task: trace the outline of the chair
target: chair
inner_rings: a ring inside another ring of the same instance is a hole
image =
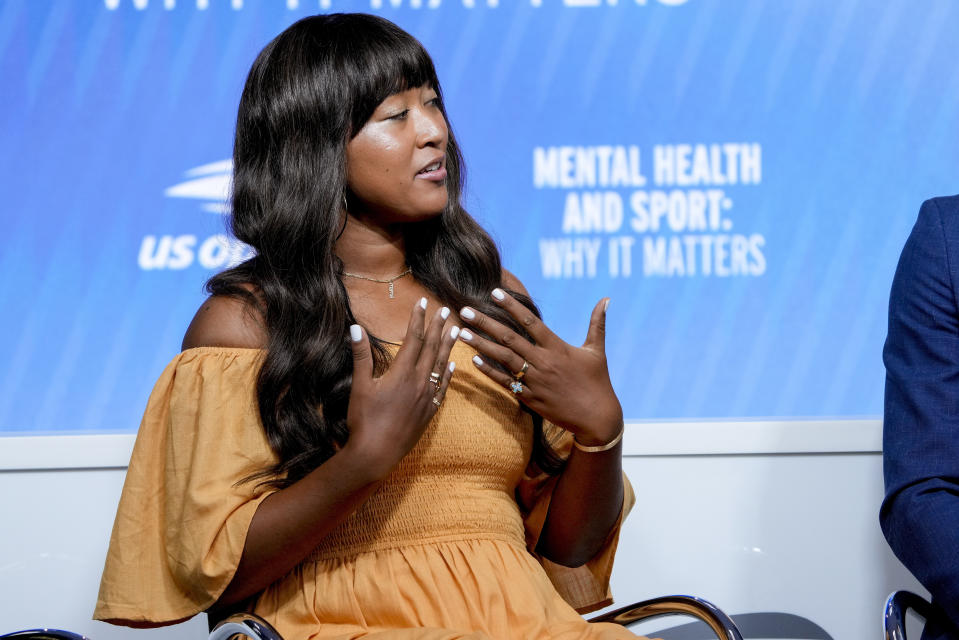
[[[709,627],[719,640],[743,640],[743,637],[731,618],[710,602],[692,596],[674,595],[647,600],[615,610],[591,619],[590,622],[609,622],[626,626],[640,621],[668,615],[686,615],[699,619]],[[228,617],[214,626],[208,640],[235,640],[246,637],[255,640],[284,640],[266,621],[250,613],[238,613]]]
[[[719,640],[744,640],[733,620],[709,601],[690,596],[676,595],[657,598],[636,603],[593,618],[589,622],[608,622],[624,626],[661,616],[686,615],[699,619],[707,625]],[[282,636],[267,622],[252,613],[235,613],[217,623],[208,636],[208,640],[240,640],[245,637],[254,640],[283,640]],[[0,640],[90,640],[85,637],[68,631],[49,629],[35,629],[0,635]],[[906,640],[904,635],[892,637],[887,635],[888,640]],[[914,594],[899,592],[915,598]]]
[[[0,635],[0,639],[4,640],[8,639],[23,640],[90,640],[84,636],[69,631],[54,629],[48,629],[44,628],[19,631],[7,634]]]
[[[888,598],[884,608],[883,623],[885,635],[885,640],[907,640],[905,621],[906,611],[911,609],[927,622],[939,615],[937,611],[932,604],[917,594],[903,590],[892,593]]]
[[[743,640],[743,636],[732,619],[712,603],[697,597],[681,595],[672,595],[647,600],[629,605],[590,619],[590,622],[609,622],[626,626],[641,621],[663,616],[682,615],[694,617],[705,623],[719,640]]]
[[[235,613],[217,623],[213,628],[207,640],[234,640],[242,638],[250,638],[254,640],[283,640],[279,633],[267,622],[254,614],[246,613]]]

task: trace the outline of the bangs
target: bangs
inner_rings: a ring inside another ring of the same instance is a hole
[[[400,92],[426,85],[441,93],[433,62],[423,46],[417,40],[388,21],[374,16],[359,16],[353,15],[365,24],[349,33],[343,34],[349,39],[348,54],[345,58],[344,80],[351,98],[351,138],[366,123],[378,105],[390,96]]]

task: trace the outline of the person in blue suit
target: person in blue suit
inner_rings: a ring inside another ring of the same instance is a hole
[[[888,334],[883,353],[886,370],[883,441],[885,494],[880,513],[881,528],[895,554],[930,592],[934,604],[944,615],[926,622],[922,640],[959,639],[959,196],[930,199],[924,203],[901,255],[890,294]]]

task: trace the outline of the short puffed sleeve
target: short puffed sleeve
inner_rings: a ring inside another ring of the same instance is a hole
[[[538,559],[557,591],[569,605],[582,614],[597,610],[607,606],[613,602],[609,583],[622,524],[635,502],[634,492],[627,478],[623,475],[624,491],[623,505],[619,516],[602,547],[591,559],[582,566],[571,568],[557,564],[535,553],[548,511],[553,491],[559,478],[542,473],[532,463],[517,488],[517,495],[524,517],[527,547]],[[544,421],[544,428],[555,452],[565,459],[571,453],[573,437],[572,433]]]
[[[249,476],[268,469],[276,461],[259,420],[254,386],[265,351],[206,347],[184,351],[169,364],[154,387],[138,432],[112,532],[94,618],[118,624],[141,627],[159,626],[184,620],[211,607],[228,585],[239,563],[249,525],[257,507],[272,490]]]

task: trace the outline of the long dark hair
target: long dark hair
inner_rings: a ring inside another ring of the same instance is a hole
[[[342,204],[347,191],[345,147],[384,99],[398,92],[426,85],[441,93],[433,62],[417,40],[386,19],[364,14],[333,14],[307,17],[290,26],[261,51],[250,70],[239,105],[235,138],[231,228],[235,237],[254,248],[255,257],[208,280],[209,293],[243,298],[263,317],[268,335],[267,353],[257,381],[258,408],[264,429],[279,462],[260,476],[279,487],[295,482],[333,455],[350,437],[346,421],[353,363],[347,328],[355,322],[342,279],[342,263],[333,250],[343,224]],[[446,154],[448,205],[440,217],[411,225],[405,232],[408,264],[417,280],[452,309],[469,305],[522,332],[522,327],[488,299],[491,289],[503,286],[500,256],[491,238],[460,205],[464,177],[462,155],[451,130]],[[534,414],[534,462],[547,473],[557,473],[563,466],[543,432],[542,419]],[[391,357],[382,341],[370,335],[376,371],[384,371]],[[539,316],[530,298],[513,293]]]

